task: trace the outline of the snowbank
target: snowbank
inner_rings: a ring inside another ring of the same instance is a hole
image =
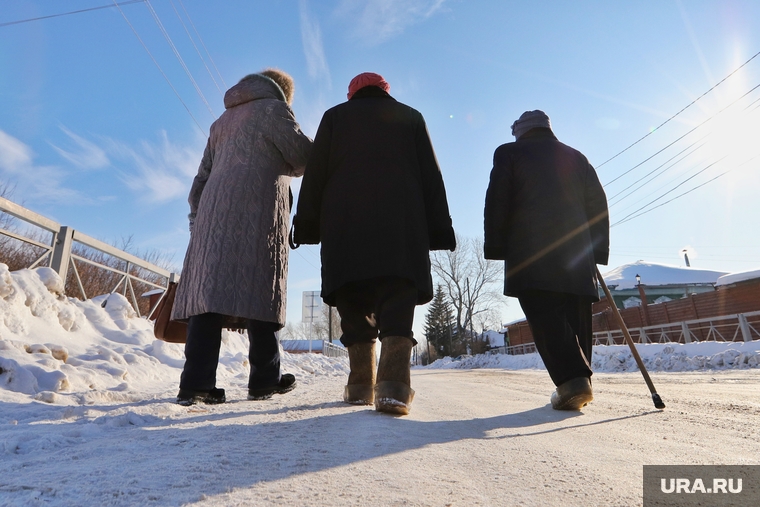
[[[760,367],[760,339],[750,342],[703,342],[686,344],[670,343],[637,345],[637,349],[648,371],[669,371],[673,372],[754,368]],[[544,365],[538,353],[520,355],[502,355],[484,354],[453,361],[450,357],[440,359],[422,368],[437,369],[453,368],[460,369],[493,368],[518,369],[545,369]],[[592,364],[593,371],[610,373],[637,371],[638,367],[628,345],[614,345],[593,347]]]
[[[10,272],[7,266],[0,263],[0,401],[20,402],[33,400],[62,405],[85,405],[101,402],[133,401],[161,397],[176,390],[184,360],[183,346],[156,340],[153,335],[153,323],[137,316],[126,298],[119,294],[101,296],[85,301],[64,297],[63,282],[54,270],[47,268]],[[247,336],[225,330],[217,375],[220,386],[246,385],[249,370]],[[320,376],[348,375],[347,359],[335,359],[317,355],[294,355],[282,353],[282,370],[294,373],[300,382],[309,382]]]
[[[103,404],[172,398],[175,394],[184,360],[183,346],[154,340],[152,322],[137,316],[127,300],[119,294],[100,296],[84,302],[63,296],[63,283],[56,273],[48,268],[10,272],[5,264],[0,264],[0,402],[30,403],[35,402],[68,406]],[[742,368],[757,368],[760,363],[760,341],[745,343],[708,342],[687,344],[649,344],[638,347],[648,370],[655,371],[720,370]],[[225,330],[217,375],[219,386],[245,389],[249,372],[247,336]],[[345,377],[349,371],[347,358],[330,358],[317,354],[292,354],[282,352],[283,371],[294,373],[300,383],[311,383],[325,377]],[[425,368],[463,368],[544,369],[541,358],[536,353],[524,355],[480,355],[456,361],[449,358],[439,360]],[[592,361],[593,370],[599,372],[629,372],[637,369],[628,346],[595,346]]]

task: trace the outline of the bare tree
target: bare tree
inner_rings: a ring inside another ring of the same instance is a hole
[[[299,322],[295,323],[289,321],[285,326],[280,332],[279,337],[282,340],[306,340],[308,337],[308,325],[303,322]]]
[[[323,307],[323,315],[328,337],[333,341],[339,340],[342,335],[342,332],[340,324],[341,320],[336,307],[329,306],[325,304]]]
[[[457,333],[461,336],[467,335],[467,330],[473,330],[476,323],[482,326],[494,319],[494,314],[498,313],[499,308],[505,304],[501,289],[503,268],[499,262],[484,259],[483,251],[483,240],[463,237],[457,234],[457,248],[454,252],[448,251],[435,251],[431,257],[431,267],[448,298],[454,310]]]

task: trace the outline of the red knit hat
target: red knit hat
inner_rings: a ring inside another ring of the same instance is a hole
[[[369,72],[365,72],[358,75],[351,80],[348,89],[347,98],[350,99],[359,90],[367,86],[377,86],[387,93],[390,90],[390,86],[381,75]]]

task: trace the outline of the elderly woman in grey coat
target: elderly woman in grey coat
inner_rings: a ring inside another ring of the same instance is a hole
[[[287,241],[292,199],[290,179],[302,176],[313,143],[301,130],[290,107],[294,86],[290,75],[275,69],[268,69],[260,73],[247,76],[227,91],[224,98],[225,112],[211,126],[209,139],[189,196],[191,236],[175,301],[172,319],[189,322],[185,352],[186,360],[182,374],[177,402],[186,406],[197,402],[220,403],[226,401],[224,390],[215,387],[222,328],[247,328],[250,344],[250,371],[248,399],[263,399],[292,390],[295,386],[295,376],[280,373],[279,344],[275,333],[285,325],[288,248]]]

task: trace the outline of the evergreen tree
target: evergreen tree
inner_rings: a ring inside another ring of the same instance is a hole
[[[444,292],[440,284],[438,285],[433,299],[426,314],[424,330],[425,336],[428,343],[428,354],[436,356],[449,356],[453,353],[451,349],[453,336],[452,336],[454,324],[453,312]],[[435,354],[430,354],[430,348],[435,349]]]

